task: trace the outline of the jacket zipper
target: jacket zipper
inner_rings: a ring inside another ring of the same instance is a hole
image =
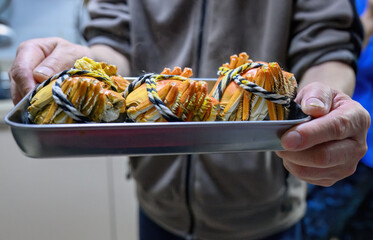
[[[186,235],[186,240],[190,240],[194,239],[193,232],[194,234],[195,223],[194,214],[191,205],[191,190],[192,192],[191,185],[191,171],[192,157],[191,155],[187,155],[186,172],[185,188],[186,204],[187,210],[189,215],[190,223],[187,236]],[[199,75],[201,59],[202,52],[203,32],[205,20],[206,10],[207,0],[202,0],[201,18],[200,20],[198,40],[197,59],[197,68],[196,70],[197,76]]]
[[[207,0],[202,0],[202,4],[201,17],[199,26],[198,41],[197,57],[196,64],[196,76],[199,77],[200,71],[200,67],[202,51],[203,35],[204,35],[203,33],[205,21],[206,10],[207,4]]]
[[[187,209],[189,216],[190,222],[188,232],[186,238],[188,240],[192,240],[193,238],[194,227],[195,225],[194,218],[194,214],[191,205],[190,197],[191,193],[191,187],[190,189],[191,181],[191,158],[192,156],[191,155],[187,155],[186,170],[185,188],[186,204]]]

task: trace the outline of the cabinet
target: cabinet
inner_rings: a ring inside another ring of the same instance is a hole
[[[9,127],[1,123],[0,130],[0,226],[0,239],[15,240],[22,240],[27,239],[34,240],[102,240],[137,239],[137,206],[133,181],[124,178],[128,160],[124,157],[110,157],[55,159],[36,159],[25,157],[18,148],[12,137]]]
[[[0,105],[0,240],[102,240],[137,239],[137,206],[133,181],[125,180],[126,157],[121,157],[73,158],[69,159],[32,159],[24,156],[17,146],[8,127],[2,121],[5,113],[10,109],[12,103],[1,100]],[[84,20],[83,0],[35,0],[31,1],[19,0],[12,0],[6,13],[6,17],[16,34],[14,41],[9,47],[2,47],[0,57],[0,73],[5,76],[15,56],[18,45],[23,41],[34,38],[51,37],[60,37],[76,43],[82,42],[79,29],[82,25],[77,24]]]

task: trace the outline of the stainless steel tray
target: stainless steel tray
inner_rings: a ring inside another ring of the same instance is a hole
[[[44,125],[26,124],[28,101],[29,94],[5,116],[5,121],[11,128],[13,136],[19,147],[27,156],[37,158],[112,155],[126,155],[130,156],[205,153],[252,151],[283,150],[280,143],[280,137],[285,131],[295,125],[308,121],[311,118],[306,115],[295,105],[291,112],[290,120],[282,121],[258,121],[236,122],[184,122],[162,123],[105,123],[83,124],[66,124]]]

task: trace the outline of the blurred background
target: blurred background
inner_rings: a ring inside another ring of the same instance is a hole
[[[8,71],[15,57],[18,45],[22,42],[31,38],[52,37],[61,37],[76,43],[84,43],[79,33],[87,16],[84,7],[84,0],[0,0],[0,152],[0,240],[67,240],[98,240],[137,239],[137,206],[133,181],[126,179],[127,159],[121,156],[112,157],[54,159],[32,159],[24,156],[17,146],[12,136],[9,128],[4,122],[4,116],[13,106],[10,99]]]

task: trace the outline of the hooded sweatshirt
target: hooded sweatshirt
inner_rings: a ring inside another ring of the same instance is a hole
[[[89,45],[106,44],[125,55],[130,60],[132,77],[147,72],[161,72],[164,67],[192,67],[195,77],[214,78],[219,66],[228,61],[230,56],[242,52],[247,52],[254,61],[278,62],[283,69],[294,73],[296,78],[300,80],[305,71],[312,66],[329,61],[340,61],[355,67],[362,36],[362,29],[352,1],[346,0],[331,1],[319,0],[283,0],[279,1],[269,0],[254,1],[250,0],[123,0],[91,0],[88,8],[91,19],[84,31],[84,35]],[[301,219],[305,211],[306,184],[288,173],[283,166],[282,161],[271,152],[244,152],[238,153],[130,157],[132,175],[136,182],[139,203],[144,212],[155,222],[172,233],[190,238],[222,240],[229,239],[255,239],[264,237],[288,228]]]

